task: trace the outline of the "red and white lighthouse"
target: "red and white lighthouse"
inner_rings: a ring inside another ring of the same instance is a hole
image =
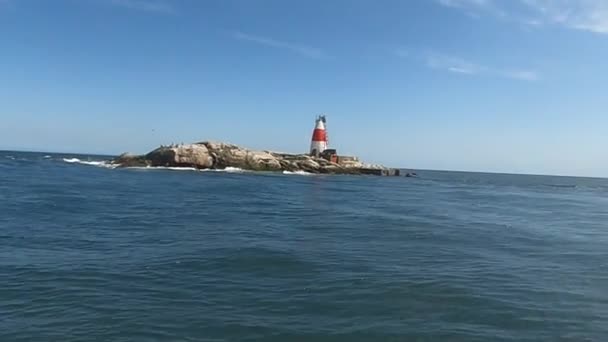
[[[318,155],[324,151],[328,148],[328,144],[326,128],[326,119],[324,115],[319,115],[315,122],[315,126],[312,137],[310,151],[310,155]]]

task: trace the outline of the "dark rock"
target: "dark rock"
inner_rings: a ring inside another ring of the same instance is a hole
[[[150,165],[148,161],[145,156],[137,155],[133,155],[128,153],[124,153],[110,162],[113,164],[118,164],[122,167],[145,167]]]

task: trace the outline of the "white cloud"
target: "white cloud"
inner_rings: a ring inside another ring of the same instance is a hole
[[[590,31],[598,33],[608,34],[608,1],[604,0],[555,0],[551,1],[547,0],[523,0],[524,3],[532,10],[538,13],[538,15],[543,21],[551,23],[563,25],[570,28]]]
[[[309,58],[318,59],[326,58],[328,56],[320,49],[296,43],[281,41],[272,38],[248,34],[240,32],[235,32],[233,35],[234,38],[240,40],[247,41],[266,46],[276,48],[289,50]]]
[[[445,6],[452,7],[460,7],[479,6],[484,6],[488,4],[490,0],[438,0],[439,3]]]
[[[540,77],[538,73],[534,71],[528,70],[501,70],[503,71],[499,71],[502,75],[504,77],[521,80],[528,81],[536,81],[540,79]]]
[[[174,13],[175,11],[174,7],[169,3],[164,1],[158,0],[111,0],[112,4],[136,10],[151,12],[168,13]]]
[[[480,65],[463,60],[459,58],[449,56],[434,54],[428,54],[425,58],[426,65],[431,68],[436,69],[441,69],[456,73],[472,75],[480,74],[485,72],[487,68]]]
[[[438,70],[441,70],[457,74],[472,76],[479,76],[496,77],[527,81],[536,81],[541,79],[537,71],[513,68],[505,68],[493,67],[465,60],[457,57],[433,53],[427,53],[417,54],[403,50],[398,50],[397,55],[401,57],[420,59],[424,62],[427,67]]]
[[[511,1],[487,0],[435,0],[439,4],[448,7],[457,8],[469,14],[473,11],[476,15],[485,14],[493,15],[532,26],[539,26],[547,24],[558,25],[572,29],[584,30],[608,35],[608,0],[515,0]]]
[[[434,0],[441,5],[448,7],[455,8],[463,11],[473,18],[479,18],[482,13],[490,14],[497,17],[504,18],[508,17],[508,13],[503,10],[500,6],[497,6],[494,0]]]

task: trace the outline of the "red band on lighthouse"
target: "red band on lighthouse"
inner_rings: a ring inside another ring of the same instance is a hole
[[[314,129],[312,139],[312,141],[317,141],[326,142],[327,140],[326,135],[326,131],[321,129]]]

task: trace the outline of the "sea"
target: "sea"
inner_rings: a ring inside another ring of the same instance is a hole
[[[102,156],[2,151],[0,155],[0,341],[518,341],[608,341],[608,179],[428,171],[417,170],[418,177],[392,177],[257,173],[234,169],[202,172],[192,169],[143,168],[123,169],[110,167]]]

